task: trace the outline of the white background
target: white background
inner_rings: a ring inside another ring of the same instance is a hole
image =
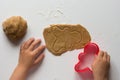
[[[120,0],[0,0],[0,80],[8,80],[14,69],[17,64],[19,53],[20,42],[17,46],[15,45],[8,40],[4,34],[3,30],[2,29],[2,22],[7,18],[11,16],[19,15],[26,19],[28,23],[28,30],[26,35],[22,41],[21,42],[22,42],[30,38],[30,37],[41,38],[43,42],[41,43],[45,45],[44,39],[42,34],[45,27],[49,25],[50,24],[58,23],[79,24],[83,25],[90,32],[92,39],[92,41],[97,43],[99,45],[100,49],[105,50],[110,54],[111,58],[111,59],[110,80],[120,80],[120,46]],[[33,71],[28,77],[28,80],[82,80],[74,70],[74,66],[77,61],[77,57],[78,53],[82,50],[79,50],[68,52],[59,57],[52,55],[46,48],[45,53],[46,56],[42,64],[38,69]]]

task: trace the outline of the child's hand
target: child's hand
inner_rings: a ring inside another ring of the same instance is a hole
[[[44,52],[45,46],[39,46],[41,42],[40,39],[34,40],[36,39],[32,38],[22,44],[20,49],[20,53],[18,65],[19,66],[27,70],[28,70],[35,65],[41,62],[44,57],[43,50]]]
[[[30,70],[30,68],[36,65],[41,62],[44,57],[43,50],[44,52],[45,46],[39,46],[41,41],[39,40],[41,39],[36,40],[33,38],[32,38],[22,44],[20,49],[20,53],[19,60],[18,64],[10,78],[10,80],[26,80],[27,75],[29,70]]]
[[[93,74],[94,78],[94,80],[108,80],[108,74],[110,66],[110,56],[106,53],[108,52],[100,51],[98,55],[92,65]]]

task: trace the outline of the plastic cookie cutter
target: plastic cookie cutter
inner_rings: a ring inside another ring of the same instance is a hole
[[[79,61],[75,66],[74,68],[76,72],[79,72],[77,73],[88,71],[92,72],[91,65],[93,62],[96,55],[98,55],[99,49],[98,45],[94,43],[88,43],[84,48],[84,52],[81,52],[78,56]]]

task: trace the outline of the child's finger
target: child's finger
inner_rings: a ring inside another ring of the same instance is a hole
[[[33,53],[35,55],[36,55],[43,52],[45,48],[45,46],[40,46],[34,50]]]
[[[36,40],[30,45],[29,49],[32,50],[36,47],[35,46],[41,43],[41,40],[39,39],[37,40]]]
[[[110,55],[107,55],[107,61],[110,62]]]
[[[98,53],[98,57],[101,57],[99,58],[103,57],[104,53],[105,52],[101,51]]]
[[[22,50],[25,44],[25,42],[23,42],[20,47],[20,50]]]
[[[103,58],[106,62],[107,60],[107,52],[104,52]]]
[[[29,47],[32,43],[32,41],[33,43],[35,39],[33,38],[31,38],[25,42],[24,48],[27,48],[25,49],[29,48]]]
[[[39,55],[35,61],[34,64],[38,64],[39,63],[43,60],[44,56],[44,53],[43,53]]]

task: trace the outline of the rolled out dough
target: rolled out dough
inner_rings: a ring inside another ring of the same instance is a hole
[[[46,44],[47,49],[55,55],[60,55],[65,52],[67,51],[71,51],[71,50],[83,48],[87,43],[91,41],[91,38],[89,33],[84,27],[79,24],[55,24],[51,25],[47,28],[45,28],[43,33]]]

